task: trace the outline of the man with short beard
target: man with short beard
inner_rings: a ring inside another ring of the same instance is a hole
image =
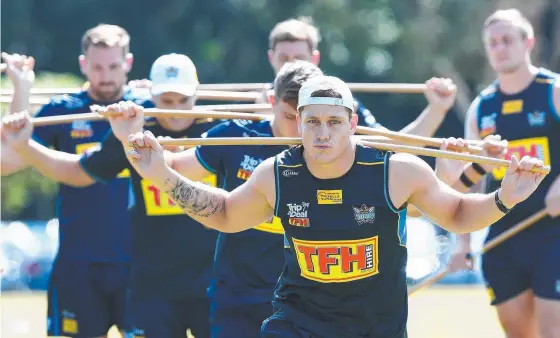
[[[116,178],[86,187],[62,183],[58,194],[59,248],[50,277],[48,292],[48,335],[78,337],[104,337],[112,326],[117,325],[122,331],[124,325],[125,303],[131,248],[128,210],[129,194],[129,170],[124,170]],[[105,105],[125,100],[131,100],[145,107],[154,107],[151,103],[124,89],[134,57],[129,52],[130,35],[121,27],[112,25],[98,25],[85,33],[82,39],[82,53],[79,57],[80,68],[89,83],[88,89],[76,94],[56,96],[35,115],[39,117],[88,113],[92,104]],[[36,127],[33,136],[34,140],[48,147],[71,154],[82,154],[98,147],[111,128],[107,120],[93,121],[77,121],[73,123]],[[28,76],[32,70],[28,57],[4,54],[3,57],[8,66],[6,72],[14,84],[14,93],[11,111],[16,112],[28,109],[33,76]],[[17,153],[9,148],[9,142],[3,142],[2,163],[2,176],[16,172],[27,166]],[[76,176],[71,171],[68,176]],[[6,141],[4,132],[1,138]]]

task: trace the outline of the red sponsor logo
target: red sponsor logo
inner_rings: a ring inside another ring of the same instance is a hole
[[[289,218],[289,224],[293,226],[304,227],[309,227],[310,223],[308,218],[300,218],[292,217],[294,218]]]

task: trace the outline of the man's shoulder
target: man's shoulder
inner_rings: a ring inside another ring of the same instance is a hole
[[[83,110],[88,108],[90,104],[90,100],[86,92],[81,92],[73,94],[66,94],[58,95],[51,97],[48,103],[41,108],[37,114],[37,116],[62,115],[70,114],[74,114],[79,112],[83,112]]]
[[[483,89],[480,92],[478,96],[480,100],[484,100],[489,99],[495,96],[498,90],[498,82],[496,81],[491,84],[487,86]]]
[[[269,122],[256,122],[244,120],[230,120],[219,123],[211,128],[208,132],[208,137],[243,137],[266,136],[270,136],[266,131],[267,128],[271,128],[265,124]]]

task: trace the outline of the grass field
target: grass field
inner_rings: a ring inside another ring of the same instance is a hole
[[[494,309],[489,306],[485,289],[480,286],[472,287],[438,286],[420,291],[410,298],[409,305],[409,338],[504,338],[503,333],[499,327]],[[37,293],[2,293],[1,298],[1,308],[0,338],[34,338],[45,337],[45,329],[46,297],[45,293],[39,292]],[[111,332],[110,338],[120,337],[119,333]]]

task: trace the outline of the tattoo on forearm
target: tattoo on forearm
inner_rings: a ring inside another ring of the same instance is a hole
[[[206,218],[218,213],[224,212],[225,208],[225,201],[224,197],[210,192],[206,190],[201,186],[199,187],[197,183],[193,184],[189,184],[179,180],[175,183],[174,183],[167,179],[167,186],[172,187],[165,192],[181,207],[181,208],[192,215]]]

